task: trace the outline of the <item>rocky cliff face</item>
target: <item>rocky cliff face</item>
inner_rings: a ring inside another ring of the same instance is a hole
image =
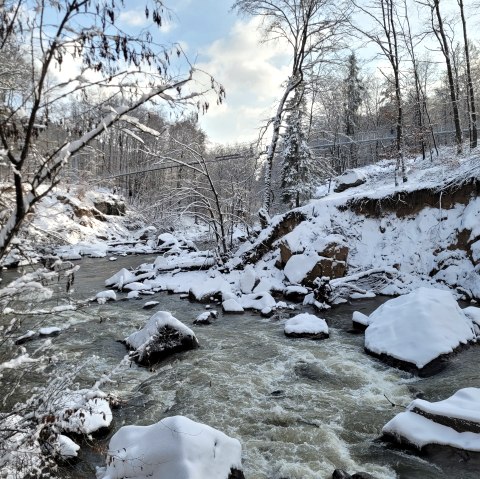
[[[371,183],[368,190],[364,185],[360,191],[349,190],[348,194],[332,194],[276,219],[273,227],[262,235],[269,239],[268,247],[261,237],[243,257],[256,261],[268,250],[276,255],[276,267],[282,269],[289,283],[311,286],[318,277],[327,276],[331,279],[353,274],[373,268],[397,268],[403,287],[387,288],[385,293],[398,295],[422,284],[443,283],[467,298],[480,299],[480,180],[476,173],[459,180],[419,187],[414,184],[409,185],[409,190],[381,192],[381,185]],[[292,223],[293,214],[296,221]]]

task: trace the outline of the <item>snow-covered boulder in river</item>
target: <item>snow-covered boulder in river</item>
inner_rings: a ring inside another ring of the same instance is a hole
[[[106,467],[96,476],[100,479],[174,479],[243,479],[240,442],[209,426],[195,422],[183,416],[175,416],[166,418],[155,424],[148,426],[123,426],[110,440]]]
[[[284,331],[286,336],[297,338],[306,338],[318,340],[319,339],[325,339],[329,337],[329,333],[328,326],[324,319],[308,313],[302,313],[286,321]]]
[[[434,402],[418,399],[414,400],[408,407],[406,411],[399,414],[386,424],[383,429],[384,437],[389,440],[410,445],[420,449],[429,444],[444,445],[466,450],[480,452],[480,388],[463,388],[445,400]]]
[[[475,335],[472,322],[460,308],[452,295],[449,291],[422,287],[406,295],[391,299],[375,310],[369,317],[369,325],[365,332],[365,348],[366,352],[378,357],[388,363],[402,369],[425,374],[429,374],[437,370],[445,356],[452,353],[463,345],[475,340]]]
[[[194,332],[170,314],[172,313],[161,311],[154,314],[143,328],[124,339],[124,342],[128,348],[132,350],[130,357],[140,364],[145,365],[151,365],[172,354],[178,352],[197,348],[199,344]]]
[[[210,310],[202,313],[198,315],[194,322],[195,325],[207,325],[211,324],[211,320],[217,318],[219,313],[215,310]]]
[[[55,414],[55,423],[61,431],[76,434],[89,435],[101,430],[109,428],[113,418],[107,394],[98,390],[83,389],[74,391],[67,391],[54,403],[54,407],[58,409]]]

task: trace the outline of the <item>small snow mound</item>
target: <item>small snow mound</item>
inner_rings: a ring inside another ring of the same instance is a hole
[[[236,299],[230,298],[222,302],[222,308],[225,313],[243,313],[244,309],[239,303]]]
[[[143,309],[151,309],[155,307],[155,306],[159,304],[159,301],[148,301],[143,305]]]
[[[238,303],[245,309],[251,309],[261,311],[266,308],[270,308],[272,309],[276,307],[276,302],[274,298],[270,294],[266,292],[261,292],[259,293],[255,293],[243,295],[238,299]]]
[[[301,313],[286,321],[284,329],[285,335],[292,337],[307,337],[317,339],[323,339],[329,337],[329,331],[328,326],[324,319],[308,313]]]
[[[68,437],[64,435],[59,435],[58,438],[59,453],[61,457],[66,459],[74,457],[77,457],[80,446],[78,445],[72,440]]]
[[[88,435],[105,428],[109,427],[112,421],[113,417],[108,399],[106,394],[99,390],[93,391],[89,389],[84,389],[76,391],[68,391],[59,399],[55,405],[57,409],[55,415],[57,424],[61,431]]]
[[[352,317],[352,321],[354,326],[360,329],[361,329],[365,330],[371,322],[370,317],[358,311],[354,311]]]
[[[195,422],[183,416],[176,416],[166,418],[155,424],[148,426],[123,426],[110,440],[106,469],[99,475],[99,479],[124,479],[128,478],[171,479],[177,478],[200,479],[227,479],[233,471],[239,471],[237,477],[243,477],[241,461],[241,446],[240,442],[209,426]]]
[[[97,293],[95,297],[98,303],[103,304],[107,301],[110,300],[116,301],[116,294],[114,291],[110,290],[105,290],[107,291],[102,291]]]
[[[53,327],[44,327],[39,329],[39,331],[38,331],[41,336],[50,336],[57,335],[61,332],[61,328],[51,326]]]
[[[202,325],[206,325],[211,324],[211,319],[216,319],[218,316],[218,312],[215,310],[210,310],[202,313],[198,315],[196,319],[194,320],[194,324]]]
[[[118,289],[122,289],[124,285],[136,281],[136,275],[124,268],[123,268],[105,281],[105,285],[113,287]]]
[[[254,289],[257,278],[254,268],[250,265],[248,265],[243,272],[240,278],[239,283],[240,289],[243,294],[247,294],[252,293],[253,289]]]

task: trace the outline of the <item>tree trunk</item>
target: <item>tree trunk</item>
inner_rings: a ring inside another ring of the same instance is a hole
[[[438,23],[438,30],[434,26],[434,31],[440,44],[445,59],[447,70],[447,74],[449,85],[450,97],[452,105],[454,125],[455,127],[455,138],[457,146],[457,154],[461,154],[463,149],[462,142],[463,144],[462,132],[458,107],[458,101],[456,93],[455,84],[448,42],[445,32],[439,5],[440,0],[434,0],[434,7]]]
[[[299,85],[300,81],[293,78],[290,78],[283,95],[278,105],[275,117],[274,116],[272,138],[267,151],[267,156],[265,162],[265,177],[263,201],[262,209],[269,215],[273,199],[272,180],[272,175],[273,161],[280,135],[280,130],[282,118],[286,102],[291,92]]]
[[[467,77],[468,98],[470,114],[471,132],[470,145],[472,149],[477,147],[477,121],[474,91],[471,70],[469,47],[468,42],[467,29],[464,8],[463,0],[457,0],[460,8],[463,32],[464,42]]]

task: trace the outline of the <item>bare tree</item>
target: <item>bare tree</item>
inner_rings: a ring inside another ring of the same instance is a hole
[[[1,154],[11,166],[11,182],[14,188],[15,206],[0,219],[0,259],[34,205],[60,181],[60,173],[70,158],[78,153],[126,114],[155,98],[161,99],[172,105],[184,104],[200,94],[186,90],[193,77],[193,68],[178,77],[169,74],[171,57],[184,56],[179,46],[159,47],[153,41],[152,35],[145,29],[139,35],[127,34],[116,24],[124,3],[113,0],[69,0],[62,2],[51,0],[35,0],[26,14],[22,0],[6,0],[0,8],[0,58],[11,44],[24,44],[21,54],[29,68],[25,73],[29,80],[28,90],[22,94],[15,92],[9,97],[2,96],[0,123]],[[54,122],[60,122],[61,118],[52,114],[55,107],[61,108],[69,98],[94,95],[99,90],[103,92],[94,106],[92,117],[94,121],[87,130],[76,135],[72,132],[61,141],[46,145],[43,149],[37,148],[39,136]],[[145,0],[145,17],[158,27],[167,13],[161,0]],[[67,60],[77,61],[77,71],[60,74]],[[223,89],[212,80],[211,85],[223,97]],[[55,24],[48,23],[45,18],[55,18]]]
[[[384,75],[386,79],[393,82],[397,111],[396,132],[397,166],[395,170],[395,184],[398,185],[397,176],[397,172],[400,168],[403,183],[407,181],[404,158],[403,106],[402,97],[401,74],[401,50],[399,30],[397,6],[395,0],[375,0],[367,7],[362,6],[357,0],[352,0],[355,6],[362,12],[367,15],[371,22],[373,28],[367,30],[359,25],[353,24],[354,27],[379,47],[382,53],[388,61],[392,71],[393,78],[391,81],[388,75]]]
[[[433,32],[439,43],[441,51],[444,57],[446,66],[450,98],[453,114],[453,118],[455,130],[455,139],[457,147],[457,153],[461,153],[463,149],[463,138],[459,112],[458,99],[454,74],[454,66],[452,60],[452,53],[449,44],[449,39],[446,32],[444,19],[440,9],[440,0],[430,0],[426,3],[430,9],[431,26]]]
[[[464,43],[465,59],[466,64],[467,82],[468,97],[470,121],[471,132],[470,145],[472,149],[477,147],[477,120],[474,89],[472,79],[470,57],[469,44],[467,32],[467,27],[463,0],[457,0],[460,10]]]
[[[268,214],[260,216],[267,219],[272,203],[273,196],[272,187],[272,167],[278,142],[280,137],[280,130],[287,101],[294,91],[302,82],[307,71],[315,64],[325,59],[326,54],[335,47],[333,41],[339,27],[345,19],[346,13],[335,9],[335,3],[331,0],[237,0],[234,4],[233,8],[244,14],[261,18],[263,31],[265,40],[276,40],[281,39],[289,44],[291,56],[291,67],[289,77],[286,81],[283,93],[277,106],[275,115],[267,124],[272,127],[272,136],[266,153],[265,164],[265,186],[263,198],[263,210]]]
[[[423,159],[425,159],[426,155],[427,139],[426,135],[427,131],[431,134],[431,139],[438,155],[438,151],[429,112],[427,106],[426,93],[423,87],[420,71],[420,63],[417,57],[417,48],[423,36],[414,36],[412,31],[407,1],[403,0],[404,21],[401,23],[402,35],[412,66],[412,71],[415,95],[415,118],[418,131],[417,135]]]

